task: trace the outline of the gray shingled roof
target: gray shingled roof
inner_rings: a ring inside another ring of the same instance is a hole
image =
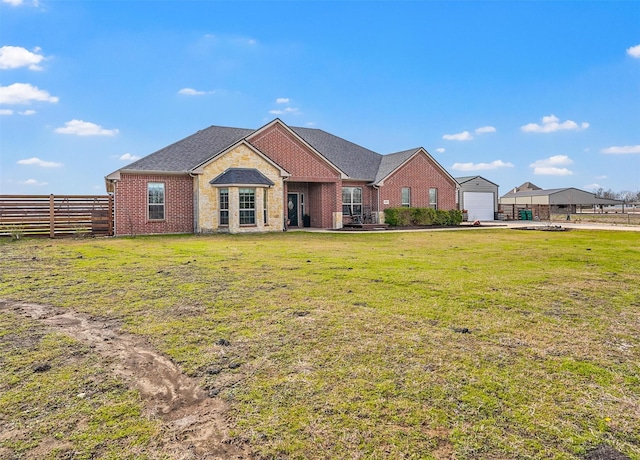
[[[121,169],[128,170],[153,171],[180,172],[189,171],[195,168],[253,132],[255,130],[247,129],[211,126],[149,155]]]
[[[408,150],[385,155],[382,156],[381,163],[374,180],[373,181],[377,183],[385,178],[419,150],[419,148],[416,148]]]
[[[216,126],[211,126],[155,152],[120,169],[122,171],[188,172],[213,158],[229,147],[252,134],[257,130]],[[386,177],[418,150],[418,148],[386,155],[382,155],[334,135],[318,129],[298,127],[289,128],[351,179],[375,182]]]
[[[255,168],[229,168],[208,183],[215,185],[229,185],[233,184],[242,185],[259,185],[272,186],[275,184],[271,180]]]
[[[293,131],[327,159],[352,179],[359,179],[371,181],[375,178],[383,156],[377,153],[341,138],[321,130],[308,128],[296,127],[291,127],[292,132]]]

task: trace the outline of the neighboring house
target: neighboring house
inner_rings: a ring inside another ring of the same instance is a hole
[[[498,191],[498,185],[480,176],[467,176],[463,177],[457,177],[456,180],[460,185],[459,194],[459,208],[467,211],[468,221],[488,221],[495,220],[498,207],[498,200],[499,196]]]
[[[115,235],[172,233],[249,232],[274,231],[304,226],[338,229],[353,218],[380,224],[384,218],[383,210],[388,207],[404,206],[455,209],[458,184],[452,176],[422,147],[386,155],[380,154],[318,129],[290,127],[277,118],[258,130],[212,126],[164,148],[106,176],[107,191],[115,196]]]
[[[550,214],[573,214],[584,207],[592,208],[622,204],[622,201],[598,197],[593,193],[574,188],[542,189],[528,182],[503,195],[499,200],[501,209],[509,218],[517,219],[521,209],[531,209],[534,216],[541,220],[546,220],[550,218]]]

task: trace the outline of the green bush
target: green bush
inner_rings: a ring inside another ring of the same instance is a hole
[[[384,210],[385,216],[385,221],[388,225],[396,227],[419,226],[427,226],[431,225],[444,226],[450,226],[459,225],[462,221],[462,212],[458,210],[435,210],[431,208],[420,208],[396,207],[394,208],[388,208]]]
[[[455,210],[450,210],[448,211],[449,217],[449,221],[448,225],[459,225],[462,223],[463,219],[462,211],[453,209]]]

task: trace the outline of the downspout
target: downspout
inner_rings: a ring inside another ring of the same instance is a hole
[[[199,220],[199,189],[198,184],[196,180],[194,180],[193,187],[193,203],[192,201],[193,209],[193,227],[194,233],[199,233],[199,228],[198,224]],[[189,176],[193,179],[197,177],[190,171],[188,171]]]
[[[288,227],[287,225],[288,215],[287,199],[288,191],[288,186],[287,182],[289,178],[289,176],[285,177],[283,177],[283,196],[282,200],[283,218],[283,231],[286,232]]]

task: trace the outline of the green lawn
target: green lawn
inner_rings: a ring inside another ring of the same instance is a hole
[[[593,231],[547,232],[484,229],[409,233],[301,233],[68,240],[0,240],[0,298],[44,303],[121,321],[123,330],[144,337],[229,402],[234,436],[248,441],[259,458],[580,458],[597,445],[608,444],[635,460],[640,458],[640,233]],[[105,445],[127,447],[130,454],[155,458],[159,432],[157,422],[141,417],[137,396],[115,381],[98,401],[75,400],[75,392],[102,371],[97,357],[75,341],[43,331],[38,324],[0,310],[0,425],[18,427],[23,435],[20,443],[0,437],[0,447],[27,456],[57,433],[80,455],[111,456]],[[46,352],[74,377],[70,383],[37,384],[33,373],[23,371]],[[99,403],[106,413],[89,427],[73,425],[75,415]],[[65,400],[64,408],[42,409],[39,400]],[[119,436],[93,429],[117,422]],[[230,342],[223,355],[216,343],[222,338]],[[69,422],[48,430],[64,415]]]

